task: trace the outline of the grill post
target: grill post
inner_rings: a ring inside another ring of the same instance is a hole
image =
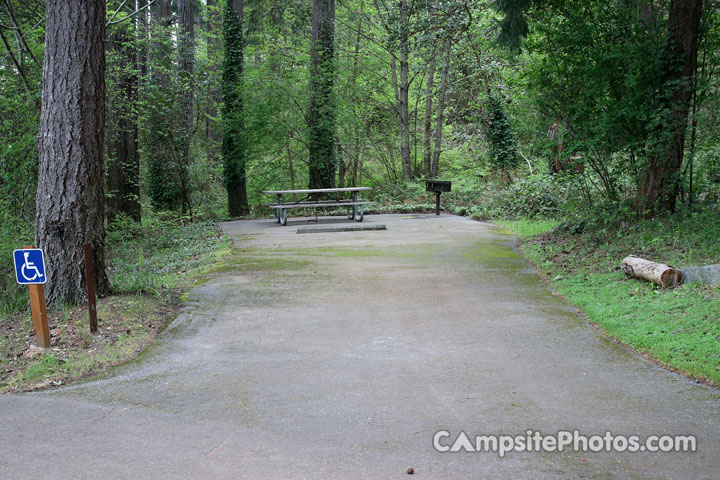
[[[430,192],[434,192],[436,197],[436,215],[439,216],[440,214],[440,197],[443,192],[451,192],[451,181],[433,180],[426,180],[426,191]]]

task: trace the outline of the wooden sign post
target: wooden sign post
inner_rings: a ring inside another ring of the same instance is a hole
[[[40,284],[28,285],[29,291],[33,323],[36,336],[36,342],[39,347],[46,348],[50,347],[50,334],[49,330],[45,296],[44,291],[44,285]]]
[[[47,348],[50,346],[50,333],[49,329],[44,288],[44,284],[28,284],[33,324],[36,336],[36,343],[38,347]],[[25,245],[24,249],[32,249],[35,247]]]

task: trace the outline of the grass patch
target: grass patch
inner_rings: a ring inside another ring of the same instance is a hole
[[[652,284],[626,278],[619,268],[622,259],[630,253],[679,267],[720,263],[720,245],[718,238],[720,219],[718,212],[707,211],[702,213],[677,215],[668,218],[622,224],[574,234],[562,229],[532,237],[533,226],[529,227],[523,222],[498,222],[507,228],[524,236],[519,249],[546,274],[557,291],[586,314],[590,321],[603,331],[647,357],[671,369],[713,385],[720,385],[720,321],[717,313],[720,309],[720,287],[685,285],[673,290],[664,290]]]
[[[206,222],[186,225],[178,225],[173,222],[164,222],[156,221],[150,225],[139,226],[122,221],[110,230],[108,236],[108,276],[113,289],[121,293],[140,293],[157,295],[164,290],[181,287],[189,274],[215,262],[219,253],[228,252],[228,241],[223,237],[215,224]]]
[[[560,225],[560,222],[556,220],[546,220],[523,219],[519,220],[494,220],[493,223],[501,226],[514,234],[521,239],[526,239],[534,237],[541,234],[548,233]]]
[[[49,326],[51,330],[51,347],[45,350],[34,347],[35,339],[31,319],[26,311],[6,313],[0,317],[0,392],[23,391],[63,384],[71,380],[102,371],[136,357],[168,322],[173,319],[183,299],[183,294],[197,281],[203,281],[205,272],[223,256],[229,252],[229,242],[213,223],[201,223],[182,226],[166,222],[153,221],[141,225],[125,225],[121,228],[109,229],[108,240],[108,276],[116,295],[98,301],[99,332],[90,334],[87,306],[70,306],[49,313]]]

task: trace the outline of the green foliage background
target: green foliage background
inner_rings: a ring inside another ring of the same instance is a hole
[[[453,193],[443,198],[450,210],[478,218],[557,218],[575,233],[633,222],[632,200],[667,117],[659,73],[672,67],[677,59],[661,57],[667,21],[667,2],[660,2],[651,15],[625,2],[507,0],[495,2],[449,0],[414,2],[406,23],[399,22],[400,2],[349,1],[336,3],[333,103],[334,132],[317,132],[336,154],[337,172],[334,184],[370,186],[379,211],[432,204],[432,199],[424,191],[422,174],[426,135],[424,121],[430,60],[437,62],[429,118],[435,130],[445,41],[450,38],[449,69],[438,176],[453,181]],[[298,0],[246,0],[242,25],[233,23],[225,11],[225,24],[210,21],[228,2],[195,2],[197,22],[194,77],[183,83],[178,72],[178,20],[160,26],[148,15],[149,31],[136,27],[129,46],[145,56],[137,102],[130,106],[139,117],[141,203],[144,213],[184,223],[225,218],[228,211],[226,186],[237,181],[238,166],[244,166],[250,215],[269,215],[263,190],[306,187],[309,177],[310,34],[312,3]],[[0,136],[0,255],[7,259],[12,248],[33,243],[37,158],[36,147],[42,74],[44,13],[41,2],[12,2],[25,42],[6,29],[10,49],[0,44]],[[705,3],[696,80],[684,162],[677,183],[680,215],[718,209],[720,178],[719,108],[720,10],[716,0]],[[409,139],[414,180],[404,183],[400,161],[401,138],[393,77],[401,46],[409,52]],[[192,88],[195,106],[189,165],[179,164],[179,97]],[[557,121],[562,142],[561,162],[584,165],[553,176],[547,166],[560,141],[548,137],[548,128]],[[10,310],[24,307],[8,268],[0,277],[3,305]],[[243,74],[222,77],[222,41],[239,48],[233,61]],[[510,50],[496,43],[502,23],[527,36]],[[119,97],[114,78],[122,67],[117,57],[108,52],[108,98]],[[223,161],[212,131],[232,130]],[[108,15],[116,20],[133,12],[122,2],[109,2]],[[188,188],[193,215],[182,211],[181,178]],[[0,25],[13,25],[6,7],[0,6]],[[229,94],[224,103],[216,95],[224,87]],[[229,114],[242,105],[242,118]]]

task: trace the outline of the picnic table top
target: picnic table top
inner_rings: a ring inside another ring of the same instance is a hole
[[[262,193],[269,194],[274,194],[278,195],[285,194],[318,193],[343,192],[354,192],[372,190],[372,187],[346,187],[344,188],[311,189],[285,190],[277,190],[265,191]]]

